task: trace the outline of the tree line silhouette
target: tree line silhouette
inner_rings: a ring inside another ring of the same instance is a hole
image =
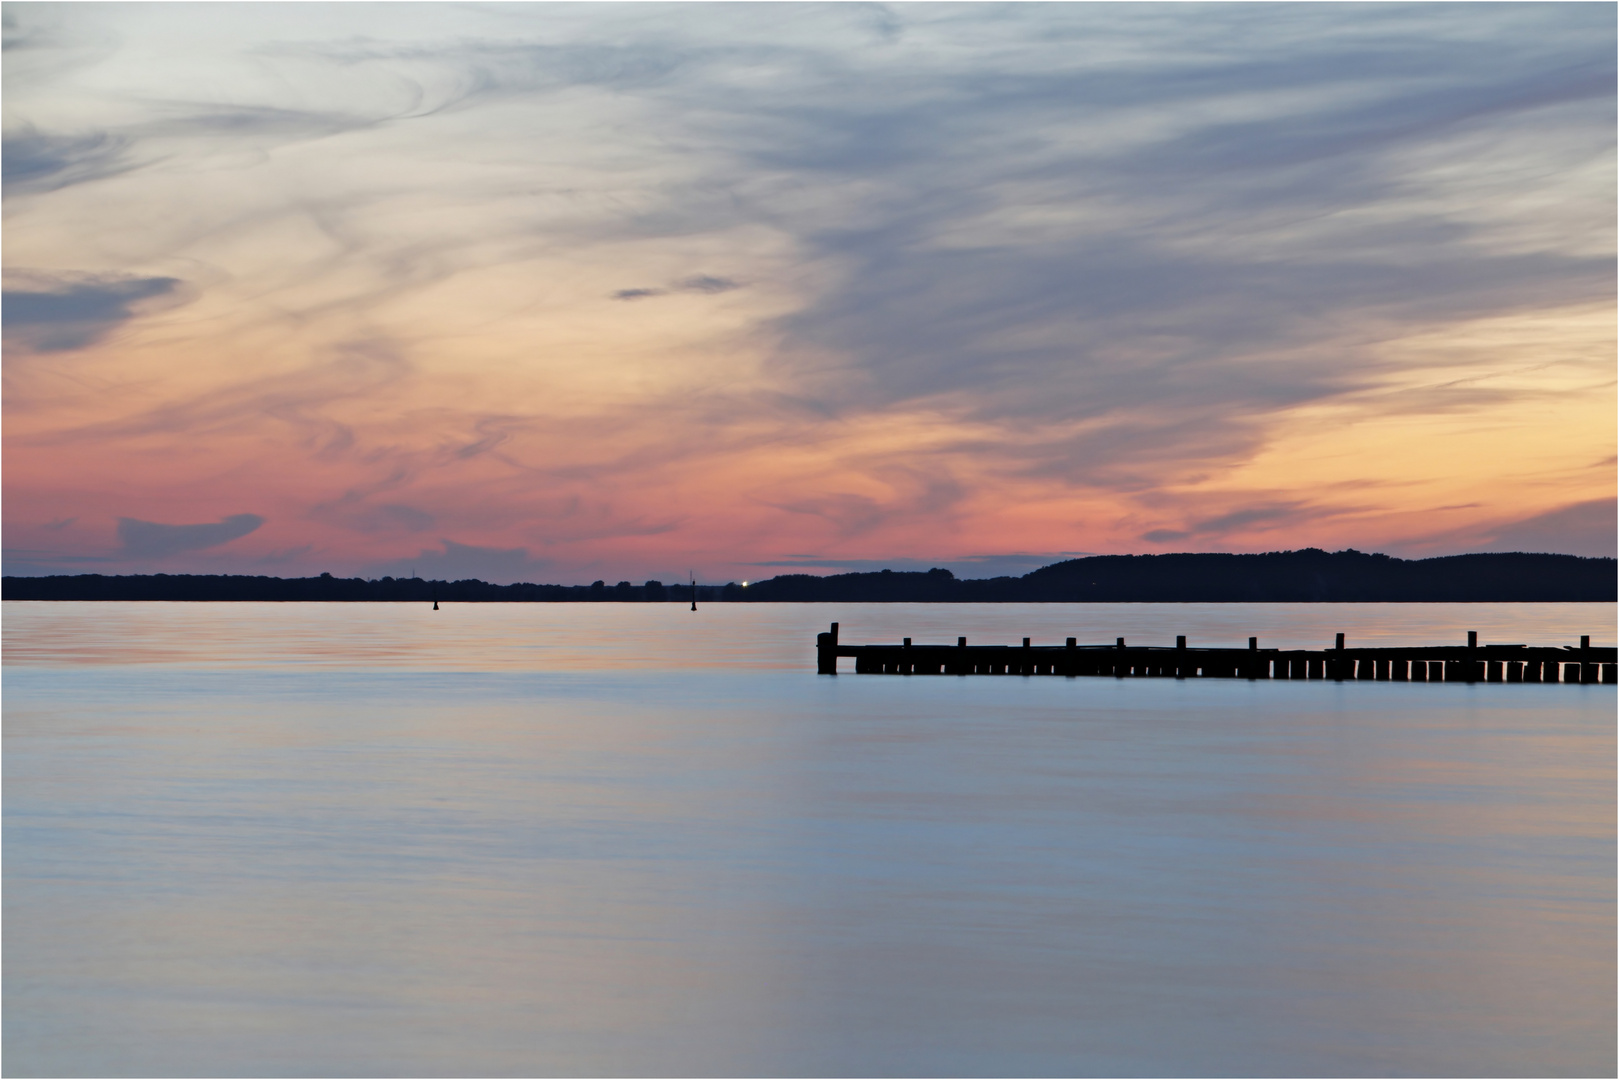
[[[1615,559],[1527,553],[1483,553],[1410,560],[1352,550],[1329,552],[1313,549],[1261,554],[1206,553],[1096,556],[1059,562],[1019,577],[957,579],[949,570],[856,572],[826,576],[788,574],[750,584],[701,585],[597,581],[583,586],[522,583],[502,586],[473,579],[441,581],[412,578],[338,578],[328,574],[303,578],[233,575],[67,575],[3,578],[3,598],[18,600],[294,601],[608,602],[689,602],[727,602],[1185,602],[1614,601],[1619,571]]]

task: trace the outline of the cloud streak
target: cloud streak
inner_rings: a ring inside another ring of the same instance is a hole
[[[682,292],[709,295],[732,291],[743,286],[732,279],[707,275],[695,275],[663,288],[646,287],[623,289],[614,292],[611,297],[616,300],[636,300]]]
[[[0,170],[5,194],[46,191],[116,175],[134,166],[124,158],[125,141],[104,133],[85,135],[47,135],[26,129],[15,135],[8,135],[0,145]]]
[[[135,316],[138,303],[174,293],[182,282],[170,277],[64,276],[12,273],[0,303],[7,345],[39,352],[53,352],[79,349],[95,342]]]
[[[159,523],[124,517],[118,519],[117,534],[122,546],[119,556],[134,559],[162,559],[183,553],[216,547],[254,532],[264,523],[264,518],[255,514],[238,514],[229,516],[216,523],[177,525]]]

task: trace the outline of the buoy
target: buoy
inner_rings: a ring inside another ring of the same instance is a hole
[[[432,610],[436,611],[440,609],[439,608],[438,602],[434,599]]]

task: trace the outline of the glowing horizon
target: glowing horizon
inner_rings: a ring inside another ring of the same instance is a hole
[[[6,4],[5,572],[173,572],[480,577],[490,581],[755,580],[791,569],[944,566],[976,576],[1021,571],[1078,554],[1350,547],[1412,557],[1494,549],[1615,554],[1615,27],[1604,6],[1315,7],[486,5]]]

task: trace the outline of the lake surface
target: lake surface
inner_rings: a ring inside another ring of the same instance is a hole
[[[1612,686],[815,676],[813,635],[837,618],[845,641],[1130,641],[1292,647],[1453,642],[1614,643],[1615,605],[703,605],[351,605],[4,603],[4,1050],[7,1075],[1613,1075],[1615,1071],[1615,690]]]

